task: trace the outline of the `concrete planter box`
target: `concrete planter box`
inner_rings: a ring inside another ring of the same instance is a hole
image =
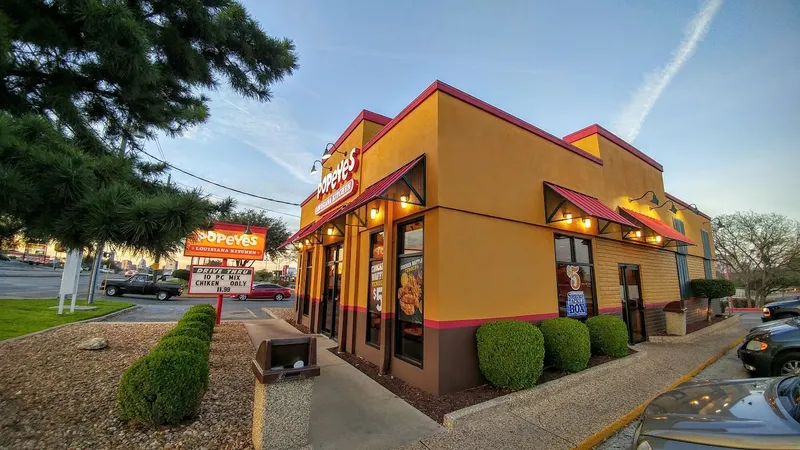
[[[648,341],[656,343],[679,343],[692,342],[709,334],[741,323],[741,318],[738,314],[732,317],[704,328],[692,333],[679,336],[652,336],[648,337]]]

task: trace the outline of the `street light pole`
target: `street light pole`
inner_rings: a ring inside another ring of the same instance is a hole
[[[98,245],[97,252],[96,251],[95,259],[90,276],[90,283],[87,301],[89,305],[93,304],[94,300],[99,269],[104,251],[105,242],[101,241]],[[119,151],[120,156],[124,158],[127,141],[127,137],[123,132],[123,134]]]

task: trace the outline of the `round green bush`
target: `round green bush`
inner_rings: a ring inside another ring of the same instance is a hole
[[[628,355],[628,332],[625,324],[622,320],[615,316],[607,315],[601,315],[590,318],[585,322],[589,332],[592,354],[597,355],[604,355],[616,357],[622,357]]]
[[[578,320],[567,318],[554,318],[543,321],[540,326],[543,335],[546,354],[553,362],[558,370],[566,372],[578,372],[585,369],[588,365],[591,354],[591,347],[589,333],[587,326]]]
[[[209,347],[207,342],[191,336],[172,336],[161,340],[159,343],[153,350],[153,352],[162,351],[168,351],[186,352],[192,354],[201,356],[207,359],[209,352]]]
[[[190,322],[202,322],[206,328],[209,333],[213,333],[214,328],[216,320],[215,316],[212,316],[205,313],[199,312],[186,312],[178,322],[179,325],[183,323]]]
[[[207,330],[203,324],[190,322],[181,324],[178,325],[168,332],[161,336],[161,340],[163,340],[175,336],[188,336],[193,337],[210,344],[211,337]]]
[[[196,415],[208,382],[209,370],[207,361],[202,357],[184,352],[152,352],[131,365],[122,376],[117,394],[117,398],[121,417],[126,420],[135,419],[148,425],[176,424]]]
[[[476,333],[479,367],[485,378],[492,384],[496,386],[517,389],[522,389],[534,386],[541,375],[543,370],[544,354],[544,340],[541,331],[530,323],[517,320],[505,320],[482,324]]]

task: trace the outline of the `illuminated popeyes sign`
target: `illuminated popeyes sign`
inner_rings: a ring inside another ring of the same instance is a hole
[[[357,182],[351,178],[358,169],[360,163],[359,159],[360,151],[358,148],[353,148],[346,157],[339,162],[337,166],[324,175],[317,188],[317,198],[321,200],[315,209],[315,214],[318,215],[336,205],[357,192]]]
[[[248,234],[246,225],[215,222],[211,230],[201,230],[196,232],[185,241],[184,256],[193,257],[220,258],[254,260],[263,260],[268,228],[251,226]]]

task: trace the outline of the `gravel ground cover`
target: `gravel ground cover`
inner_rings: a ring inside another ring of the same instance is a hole
[[[178,448],[195,449],[234,449],[251,448],[250,441],[254,379],[249,366],[254,350],[242,323],[224,323],[216,327],[210,353],[210,383],[195,421],[175,427],[150,428],[120,421],[117,416],[116,391],[121,374],[129,365],[156,345],[159,336],[173,327],[171,323],[133,324],[103,322],[72,325],[17,341],[0,344],[0,449],[101,449],[105,448],[132,449]],[[109,343],[108,348],[98,351],[77,350],[75,345],[89,337],[106,337]]]

